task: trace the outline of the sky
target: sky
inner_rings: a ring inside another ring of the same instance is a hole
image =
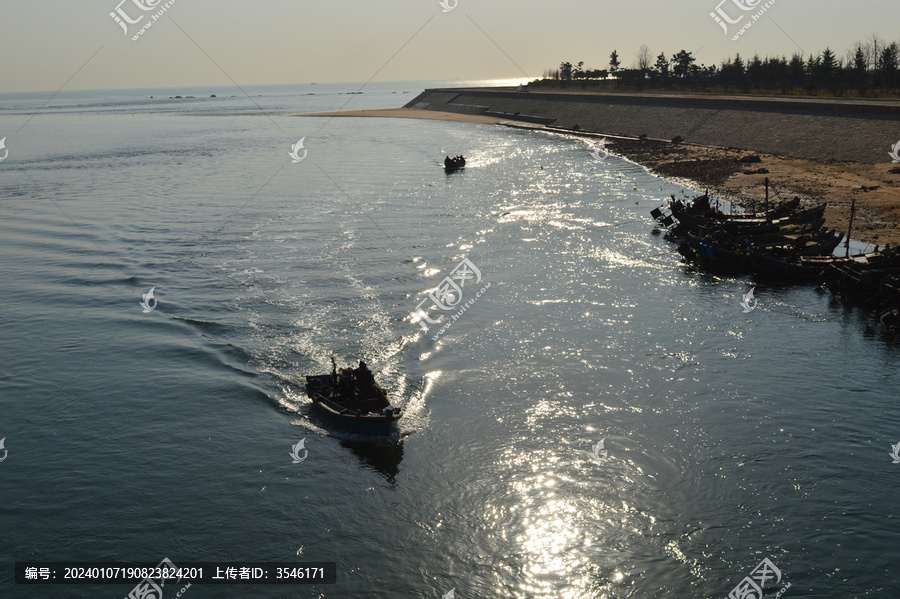
[[[900,0],[724,0],[637,0],[613,2],[597,0],[445,0],[448,11],[436,0],[123,0],[0,0],[0,93],[62,90],[157,88],[188,86],[255,85],[345,81],[356,82],[535,77],[567,60],[593,68],[606,68],[611,51],[617,50],[624,66],[631,66],[642,43],[649,46],[654,57],[663,52],[670,57],[681,49],[692,51],[699,64],[717,64],[738,52],[744,57],[819,53],[828,45],[842,58],[854,43],[876,35],[889,41],[900,41]],[[727,35],[709,14],[719,8],[732,19],[747,20],[770,1],[764,16],[734,42],[740,24],[731,26]],[[132,20],[144,17],[125,32],[109,14],[118,8]],[[135,41],[131,37],[168,1],[173,1],[162,16]],[[754,11],[743,11],[736,3],[758,4]]]

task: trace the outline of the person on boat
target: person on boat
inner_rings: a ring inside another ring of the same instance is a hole
[[[362,396],[368,395],[375,383],[374,376],[367,366],[365,362],[361,360],[358,367],[354,372],[359,393]]]
[[[350,368],[341,368],[339,376],[339,390],[341,395],[346,396],[352,396],[354,389],[354,371]]]
[[[454,161],[448,156],[446,156],[444,162],[445,168],[451,168],[453,165]]]
[[[333,356],[331,359],[333,367],[331,373],[332,386],[334,389],[338,389],[338,378],[335,360]]]

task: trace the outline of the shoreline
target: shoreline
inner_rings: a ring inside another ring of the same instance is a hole
[[[372,109],[314,113],[294,114],[288,116],[301,117],[369,117],[392,118],[401,118],[449,121],[478,124],[498,124],[499,119],[487,116],[474,114],[464,114],[448,112],[407,108],[391,108],[387,109]]]
[[[770,200],[789,199],[799,195],[806,204],[829,203],[825,214],[826,227],[847,232],[851,203],[856,198],[856,213],[852,235],[854,240],[873,245],[900,245],[900,166],[889,163],[870,164],[787,157],[764,153],[692,144],[674,144],[668,141],[619,137],[591,131],[581,131],[513,121],[482,114],[466,114],[409,108],[395,108],[302,114],[290,116],[407,118],[509,126],[591,139],[606,137],[609,151],[644,166],[652,173],[666,179],[680,179],[749,210],[757,210],[765,200],[764,179],[770,179]],[[738,162],[744,156],[758,156],[761,162],[749,164]],[[769,172],[755,173],[763,168]]]
[[[646,167],[654,174],[667,179],[686,179],[700,188],[749,210],[761,210],[765,200],[765,178],[770,180],[770,201],[788,200],[797,195],[809,206],[827,202],[828,206],[825,213],[826,227],[848,232],[851,203],[856,199],[856,211],[852,233],[853,240],[873,245],[900,245],[900,200],[897,189],[900,178],[900,170],[891,164],[866,164],[787,157],[732,149],[654,141],[613,140],[608,142],[612,152],[621,155]],[[738,162],[745,156],[758,156],[761,162],[749,164]],[[761,168],[768,172],[757,173]]]

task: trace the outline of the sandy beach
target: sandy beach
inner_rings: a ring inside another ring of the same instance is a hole
[[[855,198],[857,211],[852,234],[853,238],[874,245],[900,245],[900,165],[818,161],[691,144],[674,144],[669,141],[616,138],[609,136],[606,145],[611,152],[637,162],[662,177],[676,179],[747,208],[756,208],[763,203],[765,195],[764,178],[770,179],[770,200],[775,201],[799,196],[809,205],[827,202],[826,227],[847,231],[851,204]],[[488,116],[406,108],[301,114],[292,116],[409,118],[483,124],[510,125],[596,139],[602,132],[574,131],[523,123],[518,124]],[[761,158],[757,163],[741,163],[740,159],[752,155]]]
[[[430,120],[438,120],[482,124],[498,124],[499,118],[480,115],[474,115],[437,111],[406,108],[392,108],[387,109],[355,110],[349,111],[314,113],[291,115],[292,116],[319,117],[371,117],[394,118],[404,118]]]

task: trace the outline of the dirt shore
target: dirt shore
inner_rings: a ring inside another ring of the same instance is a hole
[[[770,180],[770,200],[789,199],[799,195],[806,205],[829,203],[825,215],[827,227],[847,231],[852,201],[856,199],[856,214],[852,234],[853,239],[875,245],[900,244],[900,166],[889,163],[871,165],[847,162],[824,162],[728,149],[676,144],[658,141],[620,140],[608,140],[609,149],[647,167],[662,177],[687,179],[716,195],[751,209],[759,209],[765,199],[765,178]],[[742,163],[740,159],[758,155],[760,162]]]
[[[855,198],[857,211],[852,234],[854,239],[871,244],[900,244],[900,165],[891,164],[885,151],[885,163],[872,165],[850,162],[827,162],[778,156],[737,150],[685,144],[674,144],[667,141],[614,138],[609,137],[606,144],[610,151],[643,165],[661,177],[690,180],[698,189],[708,189],[714,195],[751,209],[761,206],[765,196],[764,179],[770,179],[770,197],[772,201],[800,196],[808,206],[828,201],[828,208],[825,214],[827,227],[847,231],[851,204]],[[299,116],[411,118],[485,124],[501,124],[497,117],[405,108],[293,115]],[[748,156],[759,156],[760,162],[743,163],[739,160]],[[587,132],[562,131],[574,135],[581,135]]]

